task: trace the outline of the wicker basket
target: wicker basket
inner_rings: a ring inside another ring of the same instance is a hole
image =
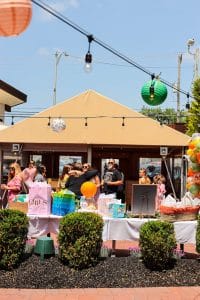
[[[29,212],[28,211],[28,202],[9,202],[8,207],[9,209],[13,209],[21,211],[25,213]]]
[[[189,221],[196,220],[198,215],[198,211],[196,212],[187,212],[175,214],[166,214],[162,213],[160,214],[161,220],[172,222],[181,221]]]

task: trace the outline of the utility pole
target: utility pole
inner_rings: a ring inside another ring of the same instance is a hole
[[[180,108],[180,89],[181,73],[181,68],[182,58],[182,54],[178,54],[178,71],[177,86],[177,123],[180,123],[180,117],[181,113]]]
[[[70,56],[65,52],[58,52],[58,50],[55,54],[55,75],[54,82],[53,97],[53,105],[55,105],[57,100],[56,98],[57,96],[57,68],[59,63],[62,56],[62,55],[66,56]]]
[[[194,60],[194,64],[193,77],[193,83],[199,76],[199,56],[200,56],[199,52],[199,48],[196,48],[194,52],[191,52],[190,48],[193,46],[194,46],[195,42],[194,37],[193,39],[189,39],[187,42],[188,49],[188,53],[193,56]]]
[[[195,62],[194,67],[194,80],[196,80],[199,76],[199,48],[196,48],[194,55],[194,60]]]

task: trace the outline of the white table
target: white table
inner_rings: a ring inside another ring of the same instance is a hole
[[[142,224],[151,220],[155,220],[157,219],[137,218],[124,218],[118,219],[108,218],[104,217],[104,224],[102,238],[104,241],[109,240],[139,240],[139,230]],[[51,215],[46,216],[28,215],[29,219],[29,225],[28,238],[32,237],[36,238],[42,235],[45,235],[50,232],[53,233],[58,234],[59,230],[59,225],[61,216]],[[196,237],[197,221],[181,221],[179,222],[174,222],[174,226],[176,239],[177,243],[182,244],[190,243],[195,244],[196,242]]]

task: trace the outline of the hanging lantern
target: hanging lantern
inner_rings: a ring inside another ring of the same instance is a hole
[[[141,91],[141,95],[144,101],[149,105],[154,106],[162,104],[165,100],[167,96],[167,89],[165,85],[161,82],[159,80],[153,79],[144,84]]]
[[[5,36],[5,37],[18,35],[24,31],[28,26],[30,22],[32,15],[32,7],[31,0],[1,0],[0,3],[0,36]]]
[[[65,121],[64,120],[60,118],[55,118],[57,119],[53,119],[51,125],[52,130],[56,132],[60,132],[64,130],[66,127]]]

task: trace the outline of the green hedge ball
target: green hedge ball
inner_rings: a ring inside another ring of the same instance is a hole
[[[144,84],[141,90],[141,95],[144,101],[149,105],[154,106],[162,104],[165,100],[167,96],[167,89],[165,85],[161,82],[158,80],[151,80]],[[153,82],[154,88],[154,96],[152,99],[150,96],[150,87],[152,84]]]

